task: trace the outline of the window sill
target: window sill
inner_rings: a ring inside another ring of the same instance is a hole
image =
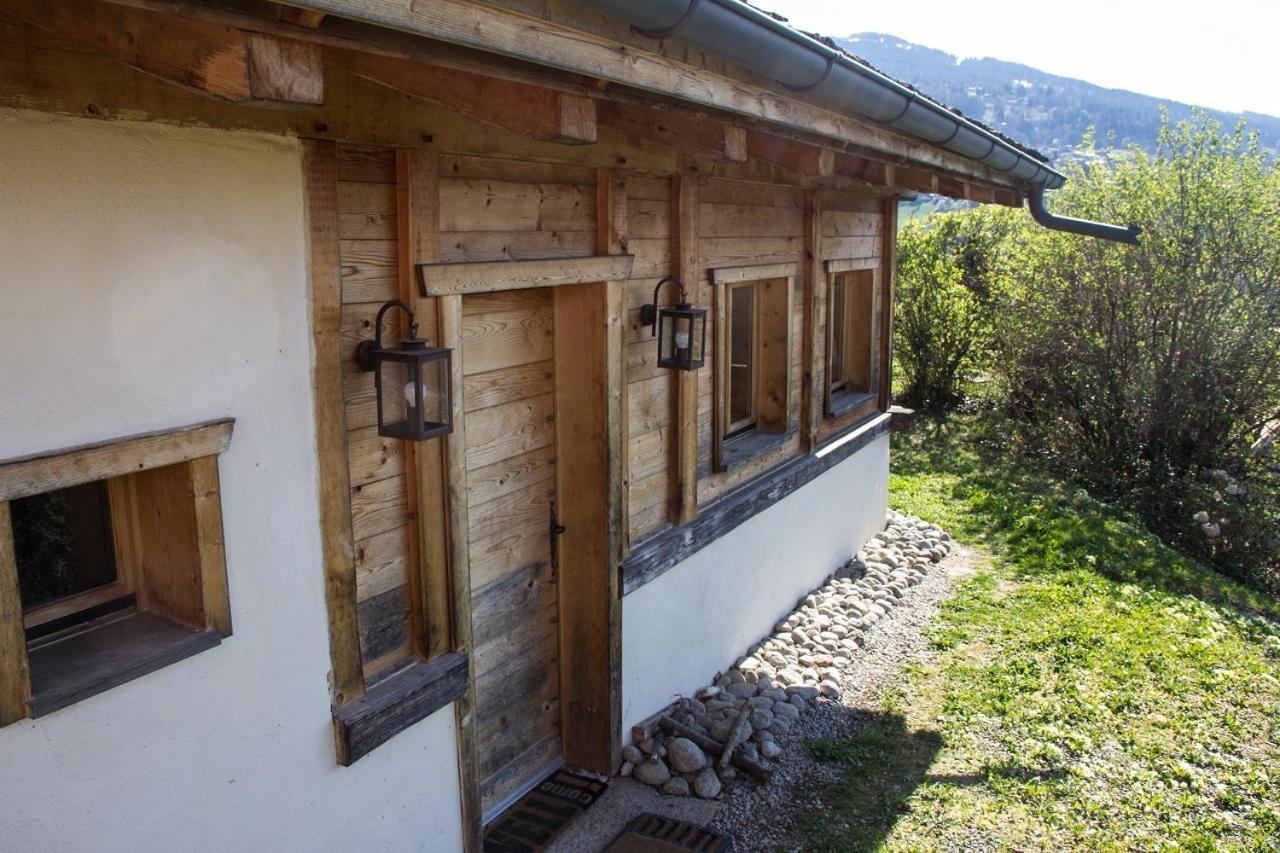
[[[334,714],[340,764],[348,766],[398,734],[466,693],[469,682],[469,661],[466,652],[451,652],[424,662],[415,662],[381,679],[361,697],[335,709]]]
[[[215,629],[198,630],[146,611],[131,610],[109,615],[61,637],[52,637],[31,649],[29,654],[32,694],[28,704],[32,718],[40,717],[219,645],[222,638]]]
[[[721,471],[729,471],[786,443],[796,436],[794,432],[769,433],[753,430],[725,440],[723,444]]]
[[[842,390],[831,394],[828,406],[827,417],[832,418],[840,417],[871,400],[876,399],[876,394],[869,392],[851,392]]]

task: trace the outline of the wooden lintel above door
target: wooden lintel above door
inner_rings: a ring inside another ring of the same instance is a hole
[[[629,279],[634,262],[634,255],[602,255],[587,257],[511,261],[473,262],[417,265],[422,296],[467,295],[492,292]]]

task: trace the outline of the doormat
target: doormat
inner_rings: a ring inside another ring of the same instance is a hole
[[[683,853],[688,850],[700,853],[727,853],[732,850],[732,841],[725,835],[685,822],[652,814],[644,814],[633,820],[618,838],[606,849],[605,853]]]
[[[493,821],[484,831],[483,848],[486,853],[535,853],[544,849],[576,818],[595,802],[608,789],[608,784],[586,775],[563,768],[552,773]]]

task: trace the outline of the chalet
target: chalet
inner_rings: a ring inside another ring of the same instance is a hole
[[[1048,225],[1129,240],[1132,232],[1048,214],[1042,196],[1065,179],[1034,153],[737,0],[290,0],[0,0],[0,573],[0,849],[13,851],[478,850],[481,826],[561,763],[607,775],[617,771],[622,731],[726,666],[885,523],[895,228],[898,200],[920,192],[1031,208]]]

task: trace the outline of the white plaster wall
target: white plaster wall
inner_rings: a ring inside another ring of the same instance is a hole
[[[165,851],[447,851],[460,849],[459,804],[452,714],[441,711],[348,768],[336,766],[330,724],[328,634],[321,572],[301,158],[298,142],[277,137],[54,117],[26,112],[0,112],[0,459],[229,415],[237,419],[231,446],[220,462],[225,534],[234,634],[216,648],[45,717],[0,728],[0,851]]]
[[[624,743],[632,726],[661,709],[679,695],[689,695],[732,665],[745,650],[771,631],[774,624],[884,526],[887,507],[889,436],[885,433],[809,483],[624,598],[622,632],[622,708]]]

